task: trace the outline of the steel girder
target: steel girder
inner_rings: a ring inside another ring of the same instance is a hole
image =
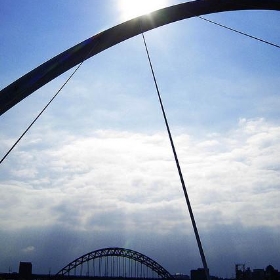
[[[170,23],[189,18],[206,14],[228,11],[243,10],[276,10],[280,11],[280,0],[196,0],[161,9],[150,14],[138,17],[113,27],[93,36],[60,54],[39,66],[0,91],[0,116],[19,102],[44,85],[81,62],[117,44],[141,33]]]
[[[111,257],[116,256],[125,258],[133,260],[142,264],[148,267],[152,270],[157,273],[160,278],[170,279],[174,277],[165,269],[155,261],[148,257],[136,251],[123,248],[114,247],[110,248],[106,248],[93,251],[82,256],[73,261],[60,270],[55,276],[60,276],[69,275],[71,270],[72,270],[86,262],[96,259],[109,256]]]

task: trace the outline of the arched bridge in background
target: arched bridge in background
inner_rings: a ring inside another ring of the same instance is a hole
[[[106,248],[93,251],[82,256],[73,261],[60,270],[56,275],[56,279],[64,278],[102,278],[139,278],[143,279],[148,278],[156,278],[173,279],[172,275],[158,263],[150,258],[136,251],[123,248],[114,247],[112,248]]]
[[[229,11],[246,10],[276,10],[280,11],[280,0],[198,0],[187,2],[161,9],[150,14],[138,17],[120,24],[95,35],[65,51],[34,69],[0,91],[0,116],[8,110],[35,91],[63,73],[87,59],[119,43],[149,30],[168,24],[185,19],[202,15]]]

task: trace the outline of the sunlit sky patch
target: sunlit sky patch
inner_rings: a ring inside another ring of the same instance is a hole
[[[122,17],[123,20],[128,20],[135,17],[145,14],[147,14],[151,12],[167,6],[168,2],[168,0],[121,0],[117,2],[119,2],[119,7]]]

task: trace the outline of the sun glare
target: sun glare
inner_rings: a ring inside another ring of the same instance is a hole
[[[121,15],[123,20],[128,20],[141,15],[147,14],[158,9],[168,6],[167,5],[168,0],[121,0],[119,1],[120,5]]]

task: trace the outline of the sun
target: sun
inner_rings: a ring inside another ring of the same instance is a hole
[[[167,6],[168,4],[168,0],[119,0],[119,7],[121,11],[121,16],[123,20],[128,20],[138,16],[144,15],[156,10]]]

